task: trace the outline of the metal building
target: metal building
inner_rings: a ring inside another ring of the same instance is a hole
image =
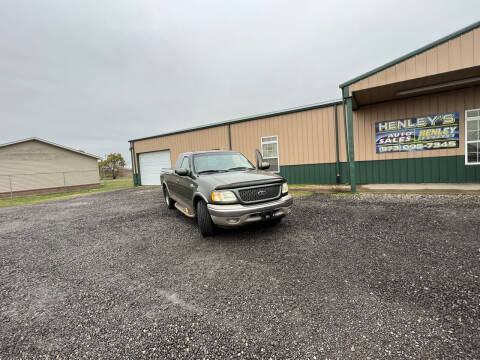
[[[6,197],[16,195],[27,195],[53,192],[73,189],[89,188],[99,186],[99,176],[98,161],[100,157],[37,138],[30,138],[22,140],[0,145],[0,197]]]
[[[135,184],[158,184],[160,168],[171,166],[180,152],[197,150],[230,149],[241,151],[253,161],[254,149],[259,148],[273,171],[278,171],[292,183],[303,184],[351,184],[352,191],[356,191],[356,184],[395,183],[480,182],[480,21],[340,85],[342,99],[335,101],[242,118],[220,123],[130,141]]]

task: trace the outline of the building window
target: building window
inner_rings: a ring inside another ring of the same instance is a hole
[[[269,170],[273,172],[279,172],[280,170],[279,162],[278,141],[278,136],[269,136],[267,137],[262,137],[261,140],[262,156],[264,160],[270,164]]]
[[[465,161],[466,165],[480,164],[480,109],[473,110],[467,110],[465,116],[466,138]]]

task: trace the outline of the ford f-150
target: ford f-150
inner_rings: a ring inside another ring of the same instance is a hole
[[[290,212],[293,201],[292,196],[288,194],[288,187],[286,179],[272,172],[266,171],[270,164],[258,158],[256,168],[242,153],[222,150],[181,153],[173,169],[166,170],[161,173],[160,178],[166,205],[170,209],[176,208],[188,217],[197,218],[200,231],[203,236],[213,236],[217,227],[234,227],[254,222],[263,221],[279,222],[282,218]]]

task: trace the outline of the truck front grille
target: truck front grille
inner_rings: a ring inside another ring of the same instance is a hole
[[[279,196],[281,189],[281,185],[269,185],[271,186],[258,187],[254,188],[244,189],[238,190],[238,194],[243,202],[252,202],[266,200],[273,199]]]

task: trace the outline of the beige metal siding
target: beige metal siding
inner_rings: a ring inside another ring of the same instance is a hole
[[[228,136],[228,126],[224,125],[221,126],[198,130],[166,136],[136,141],[134,143],[135,154],[147,152],[170,149],[172,167],[180,154],[180,153],[190,151],[202,150],[225,149],[229,149]],[[138,168],[136,165],[136,170],[138,173]]]
[[[465,131],[464,124],[465,110],[469,109],[480,108],[480,86],[458,90],[443,93],[387,102],[363,107],[353,113],[354,125],[355,157],[355,161],[378,160],[443,156],[464,155],[465,140]],[[454,111],[459,112],[460,120],[460,144],[459,148],[453,149],[429,150],[414,152],[404,152],[381,154],[376,154],[375,143],[375,123],[381,121],[387,121]]]
[[[441,73],[480,65],[480,28],[476,28],[462,35],[430,49],[424,52],[363,79],[349,86],[350,94],[354,91],[372,87],[384,85],[392,83]]]
[[[335,146],[335,135],[334,106],[275,116],[267,118],[238,123],[231,125],[232,143],[232,149],[243,153],[253,162],[255,149],[261,149],[261,137],[278,135],[278,144],[280,165],[290,165],[324,163],[331,163],[336,161]],[[340,104],[337,109],[338,114],[339,134],[340,160],[346,162],[345,140],[343,130],[343,115],[342,108]]]
[[[9,180],[7,175],[11,175],[12,183],[14,191],[20,191],[58,187],[92,184],[99,184],[99,175],[97,161],[96,159],[40,142],[34,140],[16,144],[0,148],[0,193],[10,191]],[[65,183],[63,177],[65,172]]]
[[[335,126],[333,106],[281,115],[260,119],[231,124],[231,135],[232,149],[241,152],[254,163],[254,149],[261,149],[261,137],[277,135],[279,142],[279,151],[280,165],[290,165],[324,163],[332,163],[336,161],[335,144]],[[228,125],[219,125],[221,126],[144,140],[134,141],[135,154],[170,149],[172,166],[181,152],[217,149],[228,149]],[[342,105],[338,105],[337,110],[338,114],[340,161],[346,161],[346,155]]]

